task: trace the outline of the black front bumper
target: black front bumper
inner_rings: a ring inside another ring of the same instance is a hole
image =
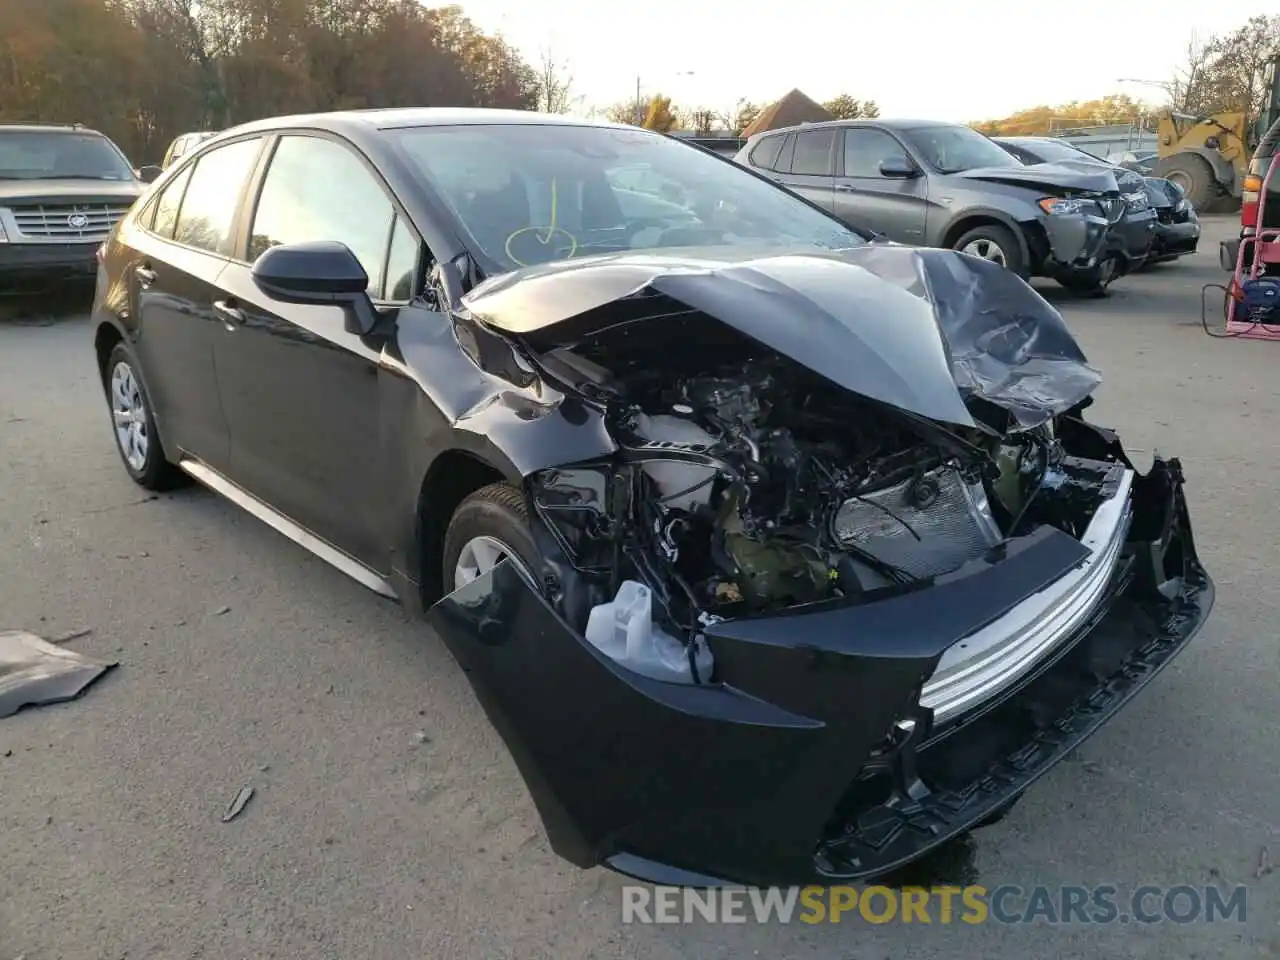
[[[29,281],[48,281],[66,279],[93,279],[97,268],[96,252],[101,243],[51,244],[38,244],[3,242],[0,246],[0,290]]]
[[[1193,221],[1167,223],[1162,222],[1157,225],[1152,255],[1153,259],[1169,259],[1193,253],[1197,250],[1201,232],[1200,223]]]
[[[1080,542],[1054,530],[1015,541],[1005,560],[896,600],[718,624],[707,629],[721,682],[700,687],[659,682],[623,670],[575,633],[507,563],[433,606],[429,618],[462,665],[528,784],[556,852],[584,868],[599,863],[651,882],[789,884],[866,878],[904,864],[980,823],[1015,798],[1118,710],[1188,642],[1210,614],[1213,585],[1196,557],[1177,461],[1158,460],[1150,473],[1135,480],[1129,542],[1099,612],[1015,685],[938,730],[919,704],[921,688],[945,650],[1080,562]]]

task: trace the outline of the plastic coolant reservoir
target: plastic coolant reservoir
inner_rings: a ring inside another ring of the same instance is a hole
[[[663,631],[652,622],[652,598],[650,589],[636,581],[623,581],[614,601],[595,606],[590,613],[585,633],[587,640],[603,653],[628,670],[659,680],[682,683],[708,682],[712,671],[713,661],[710,651],[700,637],[695,644],[696,682],[690,665],[688,650],[684,643]]]
[[[716,468],[670,461],[652,461],[644,464],[643,469],[657,487],[668,508],[690,512],[710,499],[712,480]],[[710,447],[715,443],[714,438],[694,423],[676,415],[639,416],[636,427],[637,432],[648,441],[694,444]]]

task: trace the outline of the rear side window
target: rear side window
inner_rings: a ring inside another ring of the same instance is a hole
[[[777,172],[786,173],[791,172],[792,162],[797,138],[795,134],[790,134],[785,139],[780,151],[778,159],[773,169]]]
[[[251,232],[249,256],[251,262],[273,245],[317,241],[339,241],[354,253],[369,277],[368,293],[377,300],[382,297],[384,268],[396,216],[395,208],[377,179],[352,150],[332,140],[310,136],[286,136],[281,139],[271,161],[258,202]],[[396,267],[402,274],[405,268],[399,263]]]
[[[187,185],[191,175],[192,167],[187,167],[176,175],[163,189],[153,205],[154,221],[149,224],[153,232],[167,239],[173,239],[179,211]]]
[[[828,128],[799,133],[796,138],[796,143],[790,172],[799,175],[809,175],[828,176],[834,173],[832,150],[836,133],[836,129]]]
[[[770,170],[775,170],[780,151],[783,145],[784,137],[779,135],[764,137],[753,149],[749,155],[751,164],[759,168]]]
[[[236,211],[243,189],[255,166],[262,142],[259,137],[222,146],[197,158],[179,212],[174,237],[177,242],[206,251],[228,255],[232,253],[232,229]]]

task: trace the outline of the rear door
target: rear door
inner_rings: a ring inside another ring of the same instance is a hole
[[[384,572],[388,545],[378,540],[381,435],[378,388],[380,341],[346,332],[340,307],[291,304],[275,300],[258,289],[251,276],[251,263],[271,246],[319,240],[339,240],[352,250],[370,278],[369,295],[385,311],[411,299],[421,242],[381,178],[354,147],[344,140],[318,134],[282,134],[267,165],[239,256],[220,277],[225,322],[216,349],[218,380],[231,436],[231,479],[307,530],[373,569]]]
[[[838,130],[832,127],[823,127],[811,130],[803,130],[789,135],[781,150],[774,169],[776,179],[797,193],[828,211],[833,211],[835,163],[835,146]]]
[[[927,198],[927,177],[919,176],[910,179],[885,177],[880,171],[881,161],[900,158],[914,164],[904,146],[889,132],[878,128],[858,126],[843,128],[843,143],[839,155],[839,167],[834,184],[834,212],[852,227],[873,230],[901,243],[923,246],[926,241]]]
[[[138,332],[135,346],[162,434],[171,455],[186,451],[218,469],[225,467],[229,454],[229,434],[219,400],[213,350],[221,322],[214,309],[217,278],[224,268],[235,237],[236,211],[263,144],[261,137],[231,142],[197,158],[163,186],[141,219],[128,279]]]

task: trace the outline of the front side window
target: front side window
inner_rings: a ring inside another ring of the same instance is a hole
[[[847,128],[844,132],[844,176],[852,178],[881,178],[880,164],[887,159],[907,160],[905,151],[893,136],[882,130],[871,128]]]
[[[131,167],[120,151],[106,138],[98,134],[81,132],[7,131],[0,129],[0,181],[21,180],[84,179],[126,181],[134,179]]]
[[[389,132],[404,159],[421,174],[449,208],[486,272],[499,272],[530,264],[625,250],[657,250],[695,246],[787,246],[838,249],[861,245],[866,239],[830,216],[741,166],[675,140],[646,131],[572,125],[486,124],[471,126],[409,128]]]
[[[249,257],[251,262],[272,246],[317,241],[338,241],[348,246],[368,274],[370,295],[376,299],[382,296],[383,270],[395,216],[394,206],[372,173],[352,150],[335,141],[317,136],[283,136],[271,159],[257,205],[250,236]]]
[[[174,238],[177,242],[206,251],[227,255],[231,253],[233,222],[243,189],[256,164],[262,141],[257,138],[228,144],[196,158],[178,215]]]
[[[969,127],[958,125],[928,125],[905,130],[904,135],[929,166],[941,173],[954,173],[986,167],[1019,167],[1023,164],[993,141]]]

